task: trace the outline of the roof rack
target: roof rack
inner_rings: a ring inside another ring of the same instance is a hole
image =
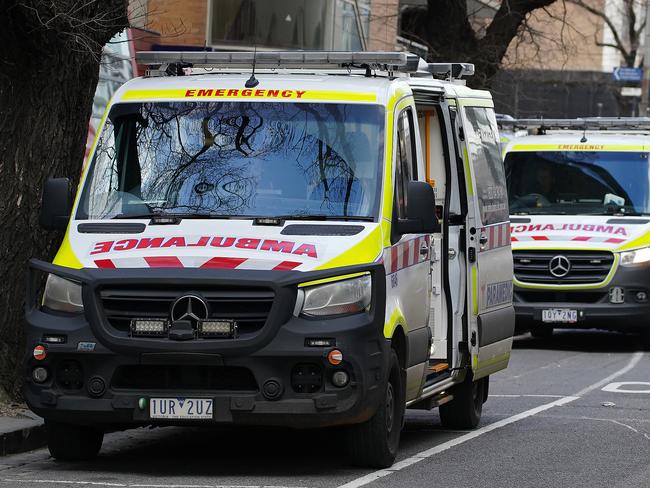
[[[371,70],[410,73],[417,71],[420,58],[414,54],[402,52],[374,52],[370,51],[354,52],[312,51],[261,51],[255,52],[155,51],[136,52],[136,62],[140,64],[149,65],[152,70],[149,74],[184,75],[183,69],[196,67],[209,68],[256,67],[261,69],[290,68],[323,68],[327,69],[338,68],[355,68],[366,69],[367,73]]]
[[[578,130],[619,130],[650,129],[650,117],[624,117],[620,118],[612,117],[592,117],[590,118],[562,119],[506,119],[498,120],[498,124],[503,127],[508,127],[514,130],[519,129],[537,129],[541,131],[569,129]]]
[[[434,78],[451,79],[461,79],[464,77],[473,76],[475,73],[475,64],[455,62],[456,63],[428,63],[427,67],[427,71],[432,74]]]

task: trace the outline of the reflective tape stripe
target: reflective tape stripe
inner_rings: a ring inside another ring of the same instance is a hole
[[[480,247],[479,251],[483,252],[502,247],[509,246],[510,244],[510,223],[504,223],[495,224],[482,228],[480,233],[485,233],[488,238],[488,242]]]
[[[516,151],[646,151],[647,146],[639,145],[620,145],[610,144],[602,145],[585,143],[583,144],[515,144],[507,150],[507,152]]]
[[[413,239],[398,243],[390,247],[385,248],[381,260],[386,270],[386,274],[391,274],[403,269],[420,263],[429,259],[428,254],[420,254],[421,247],[428,244],[430,239],[429,236],[420,236]]]
[[[285,261],[273,260],[253,259],[233,257],[223,257],[219,256],[210,258],[194,256],[184,256],[180,258],[175,256],[149,256],[147,257],[137,257],[110,259],[100,259],[94,260],[94,264],[99,268],[109,269],[110,268],[152,268],[156,267],[161,268],[192,268],[215,269],[237,269],[272,270],[292,270],[298,268],[303,262],[283,260]]]
[[[216,88],[202,88],[194,87],[183,89],[135,90],[129,90],[122,95],[122,101],[165,99],[177,99],[200,100],[204,101],[228,99],[237,100],[245,99],[268,100],[274,101],[281,100],[316,100],[339,101],[368,102],[377,102],[377,97],[376,93],[327,90],[300,90],[280,89],[276,90],[262,89]]]
[[[516,236],[512,236],[510,241],[514,242],[549,241],[559,242],[557,241],[565,242],[569,241],[574,242],[606,243],[613,244],[619,244],[625,242],[625,238],[621,238],[602,236],[564,235],[520,235]]]

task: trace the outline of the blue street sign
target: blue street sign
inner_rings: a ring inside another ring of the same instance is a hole
[[[618,81],[633,82],[638,82],[642,81],[643,75],[643,68],[622,67],[618,67],[613,69],[613,76],[614,80]]]

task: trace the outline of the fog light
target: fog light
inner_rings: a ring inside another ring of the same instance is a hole
[[[131,324],[131,331],[132,335],[158,335],[158,336],[166,334],[168,326],[168,322],[166,320],[144,319],[132,319]]]
[[[236,328],[234,321],[224,320],[204,320],[199,323],[199,331],[201,336],[234,337],[235,326]]]
[[[349,376],[346,371],[340,370],[333,373],[332,378],[332,383],[337,387],[343,387],[347,385],[349,381]]]
[[[331,350],[328,354],[327,358],[330,364],[334,365],[338,365],[342,363],[343,359],[343,355],[341,351],[337,349]]]
[[[45,359],[47,355],[46,347],[42,345],[38,345],[34,348],[33,352],[33,356],[36,360],[40,361]]]
[[[105,391],[105,384],[104,380],[100,377],[92,377],[88,382],[87,388],[90,395],[96,397],[102,396]]]
[[[282,395],[283,391],[282,385],[279,380],[273,379],[268,379],[262,386],[262,392],[264,396],[267,400],[277,400]]]
[[[48,371],[46,368],[42,367],[37,367],[33,369],[32,375],[34,382],[39,383],[43,383],[48,380],[49,375]]]
[[[46,343],[57,344],[63,344],[67,342],[67,336],[65,335],[61,335],[47,334],[42,336],[42,342]]]
[[[333,338],[305,338],[305,347],[332,347],[336,345],[336,340]]]
[[[637,301],[643,302],[647,300],[647,293],[643,291],[640,291],[636,293],[636,297]]]

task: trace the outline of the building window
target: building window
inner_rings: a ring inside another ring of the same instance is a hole
[[[327,11],[327,0],[212,0],[211,9],[211,29],[209,42],[213,45],[227,44],[249,47],[256,45],[266,47],[288,49],[322,49],[324,44],[325,28],[324,23]]]
[[[207,42],[213,46],[237,46],[248,49],[256,45],[263,48],[321,50],[361,50],[365,48],[368,32],[370,11],[369,0],[243,0],[210,0],[210,25]]]

